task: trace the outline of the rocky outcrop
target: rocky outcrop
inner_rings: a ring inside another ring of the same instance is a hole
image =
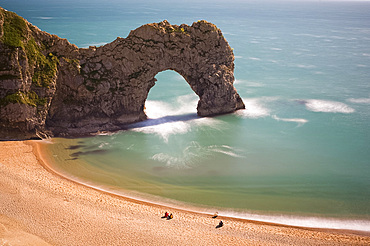
[[[146,98],[151,87],[155,85],[155,75],[161,71],[173,70],[182,75],[199,98],[197,109],[199,116],[208,116],[233,112],[245,107],[233,85],[234,56],[232,50],[218,28],[214,25],[205,21],[198,21],[189,26],[184,24],[180,25],[170,25],[167,21],[144,25],[133,31],[125,38],[118,38],[113,42],[100,47],[78,48],[66,40],[41,31],[13,13],[0,9],[0,138],[30,138],[41,134],[56,135],[79,135],[104,130],[119,130],[123,125],[147,119],[144,111]]]

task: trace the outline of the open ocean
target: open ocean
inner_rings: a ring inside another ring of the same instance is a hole
[[[53,139],[47,150],[55,169],[89,184],[102,186],[111,191],[152,201],[211,212],[218,211],[222,215],[301,226],[336,228],[370,231],[370,2],[293,1],[289,2],[269,1],[121,1],[117,0],[95,1],[1,0],[0,6],[18,14],[43,30],[66,39],[80,47],[99,46],[112,41],[118,36],[126,37],[130,31],[146,23],[159,22],[166,19],[172,24],[192,23],[204,19],[217,25],[235,52],[235,85],[247,108],[232,114],[203,119],[196,115],[197,97],[183,78],[174,71],[164,71],[157,75],[157,84],[151,89],[145,108],[150,120],[131,125],[128,130],[78,139]]]

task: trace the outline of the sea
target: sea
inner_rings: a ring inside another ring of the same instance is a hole
[[[45,145],[48,160],[54,169],[68,177],[98,188],[138,199],[203,212],[213,213],[218,210],[219,215],[299,226],[370,231],[370,1],[255,1],[251,0],[209,1],[183,1],[65,0],[1,0],[0,6],[25,18],[40,29],[67,39],[79,47],[100,46],[113,41],[118,37],[125,37],[134,29],[145,24],[167,20],[172,24],[191,24],[200,20],[212,22],[220,29],[232,48],[235,56],[235,86],[247,108],[231,114],[212,117],[197,117],[196,110],[198,98],[181,75],[173,71],[163,71],[156,75],[157,83],[150,91],[145,106],[148,120],[130,125],[118,132],[105,132],[82,138],[52,138]]]

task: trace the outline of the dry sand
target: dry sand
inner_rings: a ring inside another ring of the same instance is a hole
[[[146,203],[112,195],[82,185],[66,179],[46,169],[39,155],[40,147],[37,141],[12,141],[8,142],[0,142],[0,245],[222,245],[370,245],[370,235],[347,231],[310,229],[276,225],[237,219],[220,217],[213,219],[208,215],[194,213]],[[161,219],[165,211],[175,214],[172,220]],[[221,218],[224,222],[224,226],[220,228],[215,228]]]

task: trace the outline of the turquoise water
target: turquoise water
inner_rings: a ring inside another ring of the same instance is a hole
[[[227,215],[298,225],[366,230],[370,230],[370,21],[370,2],[364,2],[241,2],[195,2],[161,5],[157,1],[128,3],[123,1],[106,1],[102,4],[94,1],[80,1],[52,3],[48,1],[4,1],[1,6],[23,16],[43,30],[56,34],[81,47],[104,44],[113,41],[117,36],[126,37],[131,30],[143,24],[167,19],[172,24],[191,23],[200,19],[212,22],[220,28],[235,53],[235,86],[247,107],[233,114],[209,118],[199,118],[196,114],[197,97],[180,75],[170,70],[157,74],[157,84],[151,89],[146,105],[146,112],[150,119],[119,132],[78,139],[55,139],[48,148],[55,161],[55,168],[81,179],[132,192],[138,196],[201,207],[216,209]]]

